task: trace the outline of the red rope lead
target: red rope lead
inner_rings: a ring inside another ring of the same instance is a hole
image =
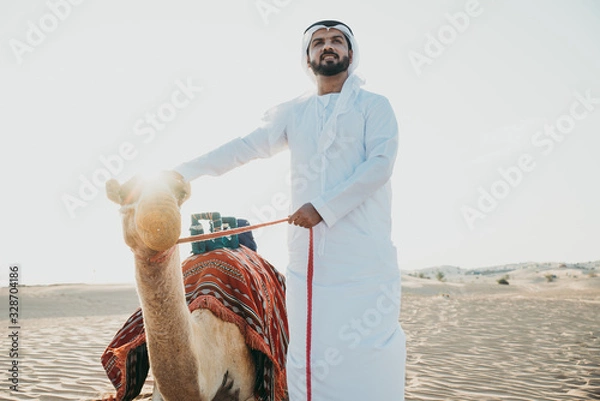
[[[311,401],[312,397],[312,388],[311,365],[312,332],[312,297],[314,268],[313,263],[313,229],[310,227],[309,238],[309,249],[307,273],[307,317],[306,340],[306,369],[307,401]]]
[[[218,238],[246,232],[256,229],[273,225],[289,221],[288,218],[283,218],[278,220],[258,224],[249,226],[245,226],[216,232],[196,235],[188,237],[184,237],[177,240],[177,244],[192,242],[201,241]]]

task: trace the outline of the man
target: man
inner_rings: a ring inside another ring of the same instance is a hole
[[[405,336],[398,322],[400,303],[400,274],[397,264],[395,248],[391,240],[391,177],[398,145],[396,118],[386,97],[360,89],[363,82],[354,72],[358,63],[358,47],[351,29],[339,21],[316,22],[305,31],[302,50],[303,65],[316,81],[318,93],[297,98],[274,108],[267,113],[262,126],[244,138],[238,138],[205,155],[176,167],[177,171],[188,181],[203,175],[220,175],[253,159],[269,157],[286,148],[290,150],[292,177],[292,211],[288,236],[289,264],[287,271],[287,302],[290,336],[287,365],[290,401],[306,401],[306,291],[309,242],[309,227],[314,231],[314,267],[312,341],[312,400],[368,400],[395,401],[404,399]]]

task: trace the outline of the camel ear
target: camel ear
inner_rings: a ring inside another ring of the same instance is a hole
[[[191,195],[191,186],[189,182],[185,180],[183,176],[179,173],[175,171],[163,171],[162,176],[169,184],[172,190],[178,201],[178,206],[181,206]]]
[[[116,179],[110,179],[110,180],[106,182],[106,191],[108,199],[120,205],[122,204],[123,200],[121,196],[121,186]]]
[[[181,206],[191,195],[191,186],[189,182],[183,180],[179,183],[178,188],[179,186],[177,194],[178,201],[178,205]]]

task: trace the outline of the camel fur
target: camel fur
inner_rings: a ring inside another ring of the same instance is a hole
[[[238,327],[234,324],[220,320],[211,312],[202,308],[191,313],[186,305],[179,251],[176,243],[181,231],[180,205],[190,196],[190,185],[175,172],[167,172],[151,183],[135,178],[121,186],[116,180],[107,181],[106,187],[108,198],[121,206],[122,222],[125,241],[135,255],[135,278],[144,320],[150,366],[155,382],[153,400],[176,401],[216,401],[253,400],[256,372],[252,355]]]

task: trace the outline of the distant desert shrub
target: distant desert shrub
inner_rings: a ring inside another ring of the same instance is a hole
[[[506,278],[503,277],[503,278],[498,279],[497,282],[498,284],[503,285],[509,285],[509,283]]]
[[[422,279],[429,279],[431,278],[423,273],[419,273],[418,277]]]
[[[443,282],[444,280],[445,282],[445,276],[443,272],[438,271],[436,274],[437,281],[438,280]]]
[[[544,277],[546,278],[547,282],[553,282],[557,277],[556,275],[552,274],[546,274]]]

